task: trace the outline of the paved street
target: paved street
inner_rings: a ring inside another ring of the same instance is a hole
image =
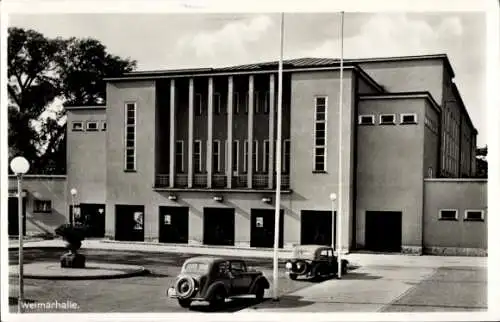
[[[149,275],[119,279],[66,281],[62,280],[43,280],[25,279],[25,300],[39,302],[72,300],[80,306],[79,312],[183,312],[187,309],[180,308],[175,300],[166,298],[165,294],[166,288],[172,285],[185,259],[194,256],[185,254],[163,253],[150,253],[98,250],[84,250],[88,261],[95,261],[139,265],[143,266],[151,272]],[[34,261],[53,261],[58,260],[61,254],[61,250],[39,249],[25,249],[25,264]],[[280,268],[279,294],[286,294],[310,285],[310,282],[298,281],[291,281],[285,276],[283,268]],[[263,271],[272,283],[272,259],[246,259],[249,266]],[[256,303],[250,299],[239,299],[228,303],[225,311],[235,312]],[[17,278],[10,278],[10,289],[11,303],[13,305],[17,294]],[[10,251],[10,264],[14,266],[17,262],[17,251]],[[204,312],[209,309],[204,303],[200,303],[192,310]],[[11,306],[11,310],[17,310],[16,306]]]
[[[362,260],[364,264],[352,271],[341,280],[332,279],[319,283],[304,281],[292,281],[286,278],[283,267],[280,268],[279,290],[282,297],[279,303],[268,301],[258,304],[250,299],[239,299],[227,303],[225,312],[240,312],[295,311],[312,312],[345,311],[363,312],[456,311],[481,311],[487,308],[487,291],[485,258],[473,258],[389,255],[378,255],[352,254],[352,257]],[[84,249],[88,260],[105,262],[142,265],[152,272],[148,275],[121,279],[74,281],[25,280],[25,296],[28,301],[42,302],[51,301],[73,301],[79,305],[78,312],[186,312],[174,300],[166,298],[165,289],[172,284],[184,260],[192,255],[167,252],[140,252],[136,251]],[[61,254],[61,250],[29,248],[25,250],[25,261],[56,261]],[[250,266],[260,270],[272,281],[272,258],[251,258],[245,257]],[[11,310],[15,310],[15,300],[17,289],[17,280],[11,277],[10,282]],[[10,251],[10,261],[13,266],[17,263],[17,251]],[[210,310],[202,303],[191,311],[206,312]]]

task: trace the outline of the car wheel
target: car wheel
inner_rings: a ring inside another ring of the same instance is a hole
[[[257,302],[258,301],[262,301],[264,297],[265,289],[261,284],[260,284],[256,286],[255,294]]]
[[[296,280],[297,278],[297,274],[290,273],[289,276],[290,279],[292,280]]]
[[[183,308],[189,308],[191,303],[191,300],[189,299],[178,299],[178,301],[179,305]]]
[[[214,308],[220,308],[225,302],[226,295],[225,291],[221,288],[217,290],[216,290],[212,297],[212,298],[210,301],[210,306]]]

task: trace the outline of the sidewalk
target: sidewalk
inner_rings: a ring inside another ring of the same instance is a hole
[[[163,244],[151,242],[128,242],[107,240],[89,239],[82,242],[82,250],[89,249],[129,251],[148,252],[160,252],[204,255],[225,256],[231,256],[255,258],[273,258],[273,249],[227,247],[198,245]],[[418,256],[395,254],[351,253],[343,256],[352,264],[356,266],[379,266],[435,268],[444,266],[451,267],[462,267],[466,266],[475,267],[487,267],[488,257],[433,256],[428,255]],[[64,247],[64,241],[60,239],[52,239],[54,240],[31,241],[26,241],[23,246],[27,248]],[[279,259],[287,259],[291,257],[292,253],[290,249],[281,249],[279,252]],[[17,241],[11,240],[9,243],[9,249],[14,249],[18,247]]]

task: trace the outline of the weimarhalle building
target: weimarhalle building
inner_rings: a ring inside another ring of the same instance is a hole
[[[344,60],[342,116],[339,120],[340,62],[335,59],[305,58],[283,61],[282,181],[280,247],[290,247],[297,244],[331,244],[335,236],[335,218],[328,195],[339,192],[339,146],[342,150],[342,239],[347,251],[362,249],[384,252],[487,254],[487,180],[474,179],[476,132],[454,81],[454,72],[446,55],[421,56]],[[68,107],[67,176],[59,178],[27,178],[27,231],[67,221],[72,198],[69,191],[74,187],[78,192],[73,201],[80,206],[76,219],[91,223],[93,236],[126,241],[156,241],[160,243],[223,245],[230,247],[273,247],[277,116],[278,63],[270,62],[230,67],[134,72],[107,80],[106,105]],[[33,209],[43,203],[48,212],[41,214]]]

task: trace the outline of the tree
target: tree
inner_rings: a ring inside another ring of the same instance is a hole
[[[44,118],[42,114],[58,100],[65,105],[90,105],[103,104],[105,100],[105,86],[104,77],[117,76],[135,69],[136,61],[121,58],[108,53],[105,46],[95,39],[60,38],[50,39],[33,30],[25,30],[21,28],[9,28],[8,49],[8,83],[9,105],[9,158],[22,153],[32,164],[31,173],[65,173],[65,139],[66,135],[65,110],[55,112],[52,117]]]
[[[485,147],[476,149],[476,177],[479,178],[487,178],[488,176],[488,164],[487,159],[488,149],[486,145]]]

